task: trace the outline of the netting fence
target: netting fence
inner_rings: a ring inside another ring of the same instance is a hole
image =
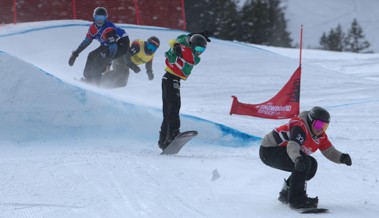
[[[28,22],[36,21],[55,20],[77,19],[82,20],[92,20],[92,16],[93,10],[97,7],[104,7],[108,10],[109,20],[115,23],[121,23],[165,27],[175,29],[180,29],[185,30],[186,26],[184,0],[94,0],[90,1],[70,0],[0,0],[0,24],[4,24]]]

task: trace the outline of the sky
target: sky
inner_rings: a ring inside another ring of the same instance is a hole
[[[89,25],[88,21],[49,21],[4,26],[0,27],[0,115],[0,217],[63,218],[133,217],[152,218],[181,217],[202,218],[289,217],[313,217],[313,215],[301,215],[276,200],[284,180],[290,174],[267,167],[260,161],[258,153],[261,138],[275,127],[283,124],[289,120],[272,120],[229,114],[233,94],[246,103],[261,103],[275,95],[287,81],[299,65],[299,50],[270,47],[212,39],[189,79],[182,82],[181,131],[198,129],[199,135],[174,156],[161,156],[157,143],[160,123],[162,118],[160,80],[164,73],[164,53],[168,48],[167,41],[184,32],[160,28],[120,24],[133,39],[139,38],[146,39],[153,34],[162,41],[153,63],[155,80],[149,81],[143,67],[140,73],[130,75],[127,87],[109,90],[86,85],[74,79],[81,77],[87,54],[99,45],[95,42],[80,54],[73,67],[68,66],[68,58],[84,37]],[[378,140],[379,120],[379,54],[342,53],[303,49],[300,111],[307,110],[316,105],[326,108],[332,116],[328,132],[329,139],[337,149],[351,155],[353,162],[351,167],[330,162],[319,152],[312,154],[318,160],[318,170],[315,178],[308,182],[308,196],[320,198],[319,207],[328,208],[331,212],[321,216],[338,218],[355,217],[377,217],[379,202]]]

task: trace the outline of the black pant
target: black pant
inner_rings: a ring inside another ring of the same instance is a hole
[[[271,167],[284,171],[291,172],[289,179],[289,194],[288,198],[289,202],[294,202],[305,197],[306,193],[305,181],[309,181],[315,176],[317,169],[317,163],[316,159],[302,152],[300,152],[304,160],[306,168],[303,172],[299,172],[294,169],[294,162],[290,158],[287,152],[286,147],[279,146],[275,147],[265,147],[261,146],[259,152],[261,161]]]
[[[125,87],[127,84],[129,76],[129,72],[130,72],[129,68],[126,63],[125,59],[125,55],[114,60],[112,64],[113,70],[103,74],[101,78],[101,87],[106,88],[114,88]]]
[[[104,71],[106,64],[107,58],[109,54],[109,50],[108,46],[101,45],[96,49],[90,52],[87,58],[86,64],[84,70],[83,75],[86,81],[87,81],[94,84],[99,85],[102,76],[102,72]],[[128,51],[129,47],[129,37],[123,37],[117,41],[117,51],[114,58],[112,59],[115,59],[123,55]]]
[[[166,72],[162,79],[162,90],[163,112],[163,120],[161,125],[161,129],[160,136],[163,139],[179,132],[180,128],[180,119],[179,114],[181,105],[180,86],[180,78],[170,73]]]

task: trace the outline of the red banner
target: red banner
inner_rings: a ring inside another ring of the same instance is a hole
[[[301,71],[301,66],[299,66],[290,79],[281,90],[280,90],[278,94],[271,99],[263,103],[259,104],[248,104],[242,103],[238,101],[237,97],[233,96],[232,95],[233,101],[230,112],[231,116],[233,114],[253,116],[257,117],[273,119],[282,119],[291,118],[299,114],[300,91]]]

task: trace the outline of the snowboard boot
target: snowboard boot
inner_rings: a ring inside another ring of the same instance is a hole
[[[315,198],[311,198],[306,195],[304,197],[300,198],[296,201],[294,202],[290,202],[290,207],[295,209],[306,208],[317,208],[318,204],[319,201],[317,195]]]
[[[165,144],[166,139],[166,135],[164,134],[160,131],[160,133],[158,143],[160,149],[164,150],[167,146]]]
[[[164,150],[175,138],[179,133],[180,135],[180,131],[178,130],[174,132],[169,134],[170,135],[166,138],[165,142],[164,142],[162,147],[165,147],[161,150]]]
[[[288,195],[289,185],[288,180],[285,180],[284,178],[284,182],[282,188],[282,189],[279,193],[279,195],[278,200],[283,203],[286,204],[288,203]]]

